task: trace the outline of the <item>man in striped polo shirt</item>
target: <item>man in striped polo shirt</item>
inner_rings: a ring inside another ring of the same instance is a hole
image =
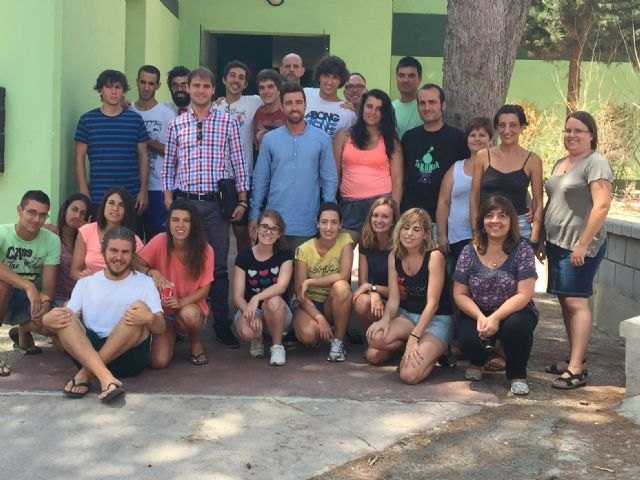
[[[105,70],[98,77],[94,89],[99,92],[102,102],[100,107],[87,112],[80,117],[75,134],[75,157],[76,175],[80,192],[90,197],[95,209],[100,202],[104,194],[110,187],[124,186],[136,200],[136,212],[141,216],[148,204],[148,189],[149,163],[147,153],[147,142],[149,138],[143,119],[138,113],[124,107],[123,96],[129,88],[125,75],[121,72],[113,70]],[[90,181],[88,181],[85,163],[85,156],[89,157]]]

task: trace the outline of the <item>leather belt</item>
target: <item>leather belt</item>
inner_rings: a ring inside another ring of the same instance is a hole
[[[215,192],[203,193],[193,193],[185,192],[180,190],[176,190],[176,196],[179,198],[184,198],[189,200],[204,201],[217,201],[218,197]]]

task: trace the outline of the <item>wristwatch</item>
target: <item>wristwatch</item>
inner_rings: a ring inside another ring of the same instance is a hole
[[[372,283],[370,291],[376,293],[378,292],[377,285],[373,284]]]

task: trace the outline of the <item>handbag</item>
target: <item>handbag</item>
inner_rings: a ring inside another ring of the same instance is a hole
[[[235,185],[235,178],[226,178],[218,180],[218,198],[220,205],[222,215],[225,220],[229,221],[232,217],[238,201],[238,197]]]

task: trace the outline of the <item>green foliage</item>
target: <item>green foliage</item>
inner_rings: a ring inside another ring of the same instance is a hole
[[[585,53],[590,54],[592,59],[606,63],[610,63],[620,57],[633,62],[635,67],[639,67],[635,53],[640,49],[640,0],[533,0],[526,26],[523,42],[530,56],[550,61],[571,56],[577,48],[582,58]]]

